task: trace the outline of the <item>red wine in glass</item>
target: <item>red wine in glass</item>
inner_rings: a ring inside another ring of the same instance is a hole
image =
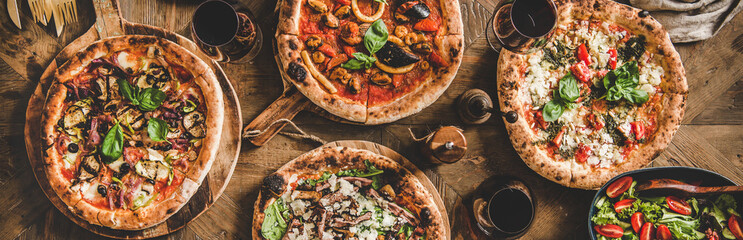
[[[218,61],[235,63],[251,61],[257,54],[260,50],[262,43],[262,34],[258,25],[253,22],[254,17],[250,11],[238,4],[230,4],[221,0],[210,0],[199,5],[193,15],[191,23],[191,29],[192,37],[197,45],[205,54]]]
[[[472,202],[472,214],[475,220],[475,224],[481,231],[486,236],[493,239],[513,239],[522,236],[530,227],[535,215],[535,208],[536,204],[531,195],[530,189],[521,181],[511,177],[499,176],[495,176],[485,180],[476,190]]]
[[[499,51],[499,46],[516,53],[527,53],[535,49],[542,47],[552,35],[552,31],[556,25],[557,19],[556,6],[552,0],[507,0],[499,2],[486,30],[486,36],[489,44],[494,50]]]

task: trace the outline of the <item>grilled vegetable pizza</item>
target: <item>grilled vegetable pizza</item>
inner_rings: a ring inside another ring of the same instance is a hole
[[[524,55],[503,51],[498,62],[498,96],[512,143],[528,166],[545,177],[565,186],[588,189],[597,188],[617,174],[645,166],[665,148],[678,128],[684,112],[684,104],[688,90],[682,63],[667,34],[660,24],[645,12],[608,0],[566,1],[558,3],[558,21],[551,38],[535,51]]]
[[[254,209],[253,224],[253,239],[362,239],[366,240],[387,239],[446,239],[441,213],[436,206],[432,197],[413,174],[391,159],[368,151],[343,147],[323,147],[307,153],[290,162],[274,173],[265,178]]]
[[[351,121],[367,124],[378,124],[390,122],[418,112],[435,101],[451,83],[460,65],[463,53],[463,30],[458,0],[284,0],[279,3],[279,22],[276,36],[278,51],[277,60],[283,75],[313,102],[333,114]]]
[[[142,229],[160,223],[179,210],[190,198],[197,189],[209,170],[214,159],[222,127],[223,109],[221,88],[214,74],[200,59],[176,44],[160,38],[133,35],[104,39],[94,43],[79,52],[59,68],[47,96],[42,121],[43,158],[46,164],[46,175],[55,192],[74,214],[92,224],[127,230]]]

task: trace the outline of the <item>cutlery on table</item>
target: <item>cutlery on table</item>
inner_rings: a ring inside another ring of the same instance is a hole
[[[19,11],[18,7],[17,2],[16,0],[7,0],[7,7],[9,15],[13,23],[20,29],[22,29],[19,15]]]
[[[743,186],[717,186],[707,187],[697,186],[671,179],[652,179],[636,185],[635,191],[638,195],[649,196],[666,196],[670,195],[682,197],[691,196],[720,194],[731,193],[743,193]]]

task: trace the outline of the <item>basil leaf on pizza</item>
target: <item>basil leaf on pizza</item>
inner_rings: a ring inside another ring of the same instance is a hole
[[[140,105],[139,98],[139,88],[135,86],[133,86],[126,80],[122,78],[116,80],[121,94],[122,95],[130,101],[131,101],[133,106],[134,105],[136,106]]]
[[[168,123],[158,118],[153,117],[149,119],[147,129],[148,135],[151,140],[158,142],[165,141],[167,140],[167,136],[169,129]]]
[[[354,70],[365,69],[366,69],[370,68],[375,61],[377,61],[377,59],[373,57],[360,52],[357,52],[352,54],[353,58],[342,64],[341,67]]]
[[[389,35],[388,31],[384,22],[385,21],[380,20],[382,19],[374,21],[364,35],[364,44],[370,55],[372,55],[378,51],[384,46],[388,39]]]
[[[551,122],[555,121],[563,114],[564,110],[564,106],[560,103],[554,100],[549,102],[544,106],[543,111],[543,115],[544,121]]]
[[[639,89],[635,89],[639,83],[639,76],[638,63],[634,61],[631,61],[624,64],[620,67],[607,73],[602,80],[603,85],[607,90],[605,97],[609,101],[618,101],[622,99],[625,99],[631,103],[636,104],[641,104],[647,101],[648,97],[647,92]]]
[[[649,97],[648,93],[642,90],[638,89],[633,89],[632,91],[628,91],[624,94],[624,98],[628,100],[630,102],[636,104],[642,104],[648,101]]]
[[[123,148],[124,140],[123,133],[121,129],[120,124],[117,122],[106,134],[101,145],[101,152],[105,163],[110,163],[121,157],[123,153]]]
[[[572,74],[568,74],[559,81],[559,97],[567,103],[575,102],[580,96],[580,91],[575,78]]]
[[[158,89],[152,88],[144,89],[140,95],[139,101],[140,103],[139,108],[144,111],[152,111],[159,107],[162,104],[166,97],[165,93],[164,93]]]

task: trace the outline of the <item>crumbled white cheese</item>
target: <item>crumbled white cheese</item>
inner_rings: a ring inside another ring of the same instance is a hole
[[[340,193],[344,195],[345,196],[350,196],[355,193],[354,189],[354,185],[347,181],[342,179],[341,178],[338,182],[340,183]]]

